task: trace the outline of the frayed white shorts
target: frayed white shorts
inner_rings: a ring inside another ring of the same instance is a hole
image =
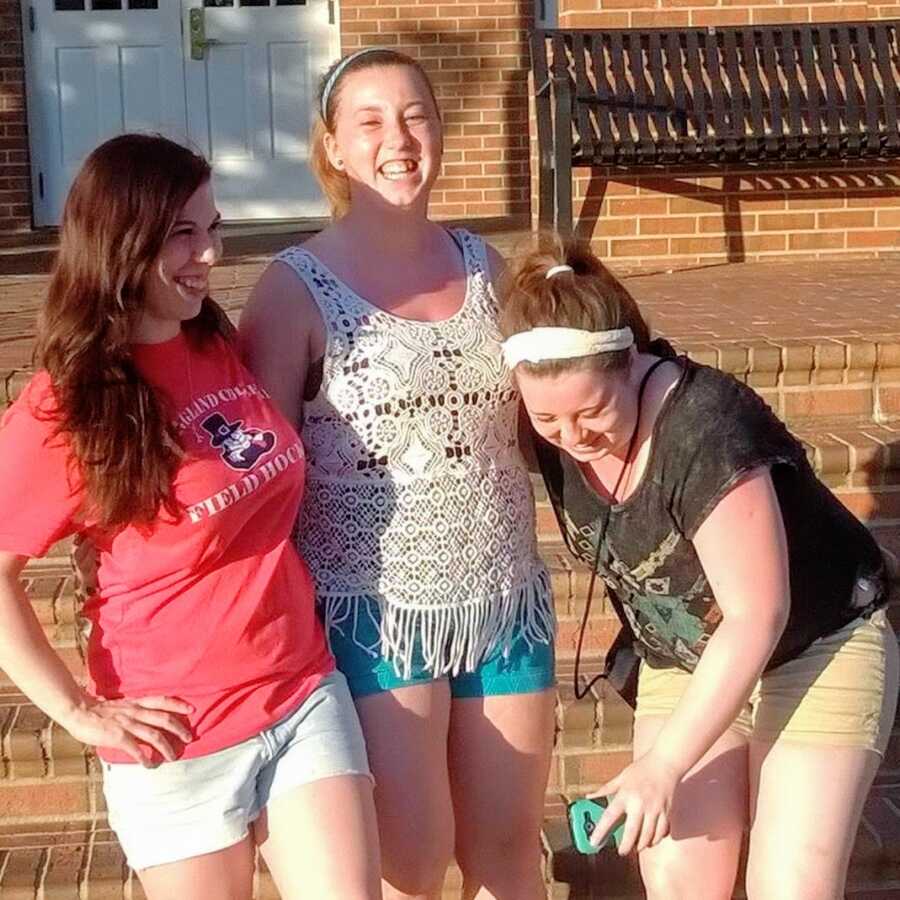
[[[153,769],[134,764],[101,763],[110,825],[117,834],[131,868],[142,869],[225,849],[246,838],[251,824],[271,799],[296,787],[325,778],[343,775],[364,775],[371,778],[362,731],[344,676],[336,670],[323,679],[313,693],[294,711],[267,730],[235,746],[197,758],[167,762]]]

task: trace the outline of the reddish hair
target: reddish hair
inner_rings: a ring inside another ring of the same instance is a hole
[[[501,287],[502,306],[499,325],[504,338],[538,327],[564,327],[595,331],[601,331],[631,327],[638,352],[647,351],[650,340],[649,329],[633,297],[623,285],[584,243],[575,240],[565,241],[552,234],[539,235],[536,246],[514,262]],[[619,350],[579,358],[521,363],[525,370],[541,376],[588,367],[605,370],[619,370],[628,366],[628,350]],[[572,271],[564,271],[547,278],[547,273],[553,266],[568,265]]]
[[[375,68],[395,66],[406,66],[412,68],[422,79],[428,90],[436,110],[440,113],[433,87],[425,70],[416,60],[405,54],[391,49],[373,48],[347,62],[345,57],[332,64],[320,80],[317,95],[319,114],[314,126],[311,143],[310,166],[329,202],[333,219],[339,219],[348,212],[350,204],[350,188],[348,175],[332,166],[325,149],[325,135],[334,133],[336,112],[343,84],[349,74]],[[330,85],[326,103],[322,102],[325,90],[338,68],[342,67],[336,79]]]

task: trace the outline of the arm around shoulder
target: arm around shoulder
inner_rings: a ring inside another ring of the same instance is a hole
[[[506,261],[499,251],[490,244],[485,243],[485,248],[488,265],[490,281],[496,293],[499,289],[508,269]]]
[[[240,318],[239,329],[241,351],[244,362],[270,394],[282,413],[296,426],[300,422],[304,388],[310,365],[321,353],[323,327],[320,314],[306,286],[287,265],[276,261],[267,268],[254,288]]]

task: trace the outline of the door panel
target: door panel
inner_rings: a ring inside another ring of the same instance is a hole
[[[183,141],[187,137],[179,8],[167,0],[154,9],[146,5],[109,0],[91,2],[64,0],[29,0],[34,10],[34,32],[26,27],[26,60],[29,94],[29,128],[35,189],[34,202],[35,225],[58,223],[66,192],[78,167],[90,150],[107,138],[127,130],[153,130]]]
[[[304,4],[277,4],[259,0],[254,5],[217,3],[203,7],[206,46],[201,60],[191,58],[189,9],[198,7],[196,0],[183,0],[185,23],[185,71],[189,133],[191,139],[213,162],[217,203],[226,219],[274,219],[327,215],[327,206],[309,168],[310,135],[315,116],[313,96],[318,79],[339,52],[337,25],[329,22],[328,0],[311,0]]]

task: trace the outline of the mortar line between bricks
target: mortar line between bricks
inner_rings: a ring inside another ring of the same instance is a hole
[[[3,750],[4,762],[3,772],[5,778],[10,778],[13,763],[11,745],[11,737],[17,720],[22,707],[21,703],[16,703],[13,712],[8,719],[0,741]]]
[[[43,897],[43,890],[44,882],[50,863],[50,847],[43,849],[41,861],[36,871],[35,888],[35,896],[36,900]]]
[[[96,817],[92,819],[86,847],[82,860],[82,865],[78,875],[78,887],[80,900],[88,900],[89,896],[89,882],[96,836]]]

